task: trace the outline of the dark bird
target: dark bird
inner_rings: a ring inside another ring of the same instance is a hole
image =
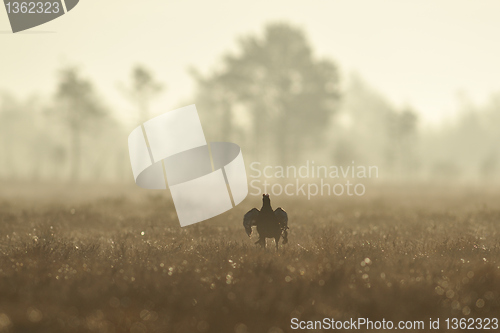
[[[263,194],[263,204],[260,211],[256,208],[254,208],[245,214],[243,222],[247,235],[250,237],[252,233],[252,227],[256,225],[259,236],[259,240],[254,244],[260,244],[264,249],[266,245],[266,238],[274,238],[276,247],[278,250],[278,243],[281,236],[283,237],[283,244],[288,243],[288,217],[286,212],[281,207],[273,211],[268,194]]]

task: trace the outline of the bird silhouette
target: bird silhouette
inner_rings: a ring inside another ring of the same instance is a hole
[[[254,244],[260,244],[264,249],[266,246],[266,238],[274,238],[275,240],[276,249],[278,249],[278,243],[281,237],[283,237],[283,244],[288,243],[288,214],[280,207],[273,211],[271,204],[270,199],[268,194],[263,194],[263,204],[260,211],[255,207],[244,215],[243,225],[248,236],[250,237],[252,233],[252,227],[256,226],[259,236],[259,240]]]

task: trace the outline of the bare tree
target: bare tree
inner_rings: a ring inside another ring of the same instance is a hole
[[[82,78],[80,74],[76,68],[65,68],[59,72],[59,80],[55,100],[55,105],[52,111],[58,116],[69,131],[70,155],[70,176],[72,181],[77,181],[80,177],[82,158],[82,137],[85,132],[100,119],[102,119],[108,114],[100,102],[95,92],[92,84],[88,79]]]
[[[163,90],[163,85],[156,80],[151,72],[143,66],[138,65],[133,68],[131,75],[131,82],[129,86],[123,89],[126,96],[130,99],[137,109],[139,113],[139,122],[144,122],[150,118],[149,107],[152,99],[158,95]]]

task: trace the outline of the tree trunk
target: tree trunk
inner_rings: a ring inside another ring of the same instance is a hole
[[[81,141],[80,128],[76,127],[72,129],[71,148],[72,152],[71,157],[72,155],[71,162],[71,182],[78,182],[80,177],[80,171],[81,149]]]
[[[232,140],[233,138],[233,120],[232,109],[230,103],[226,101],[222,101],[223,113],[222,125],[223,135],[223,139],[227,141]]]

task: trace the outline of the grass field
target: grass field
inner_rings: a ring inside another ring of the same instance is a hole
[[[282,207],[289,213],[289,243],[276,251],[270,239],[267,250],[261,250],[246,235],[242,225],[242,216],[248,210],[261,205],[260,198],[250,196],[236,208],[211,220],[180,229],[172,203],[167,193],[141,190],[87,190],[91,193],[27,187],[16,193],[3,188],[0,194],[0,332],[267,332],[274,333],[291,331],[291,317],[303,320],[321,320],[326,317],[344,320],[361,317],[377,320],[407,321],[452,318],[500,317],[500,192],[485,189],[427,188],[422,186],[410,188],[376,189],[361,198],[335,197],[307,200],[271,196],[273,208]],[[441,320],[441,332],[446,330]]]

